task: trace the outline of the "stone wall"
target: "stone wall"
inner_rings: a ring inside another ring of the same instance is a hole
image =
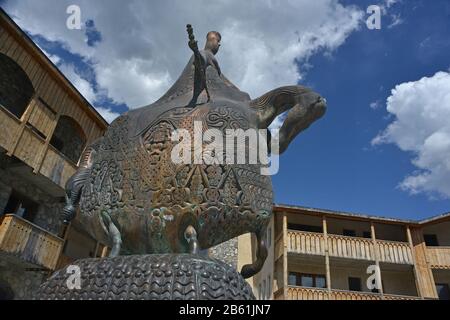
[[[64,204],[61,200],[52,197],[34,185],[28,182],[7,170],[7,161],[9,161],[0,155],[0,215],[3,213],[9,198],[13,190],[25,196],[31,200],[39,204],[33,223],[41,227],[54,234],[58,234],[61,227],[60,214]]]
[[[214,247],[209,250],[209,256],[215,258],[224,262],[236,269],[238,264],[238,238],[235,238]]]
[[[25,110],[34,93],[34,89],[27,75],[16,62],[4,54],[0,54],[0,104],[6,108],[17,117],[20,118]]]
[[[15,264],[7,260],[0,256],[0,283],[8,285],[12,289],[13,293],[13,299],[18,300],[28,300],[33,299],[37,290],[40,285],[47,277],[48,273],[46,272],[31,270],[32,269],[27,270],[24,266]]]

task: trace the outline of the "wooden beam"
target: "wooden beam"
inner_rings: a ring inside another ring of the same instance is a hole
[[[287,298],[288,292],[288,267],[287,250],[288,246],[287,241],[288,241],[287,228],[287,216],[286,212],[283,212],[283,217],[282,215],[283,221],[283,225],[282,223],[283,231],[283,293],[285,301],[288,297]]]
[[[381,270],[379,260],[380,262],[379,249],[378,244],[376,239],[376,235],[375,228],[373,221],[371,221],[371,236],[373,244],[375,256],[375,263],[377,267],[377,269],[380,273],[380,279],[382,279],[381,274]],[[382,299],[384,296],[384,291],[382,281],[380,281],[380,288],[379,288]]]
[[[57,111],[57,113],[51,128],[49,131],[49,133],[46,138],[45,143],[39,156],[38,159],[36,166],[33,171],[34,174],[38,173],[41,169],[48,151],[50,142],[53,136],[53,135],[58,123],[61,116],[66,110],[66,105],[67,95],[63,94],[61,98],[63,100],[59,101],[58,101],[61,106],[58,113]]]
[[[20,125],[16,132],[14,141],[11,143],[10,148],[7,153],[8,156],[12,156],[16,150],[19,143],[23,135],[24,130],[30,116],[31,115],[35,105],[35,100],[38,96],[35,94],[30,101],[25,112],[22,116]]]
[[[324,214],[322,217],[323,233],[324,237],[325,253],[325,260],[326,274],[326,278],[327,288],[330,293],[331,291],[331,281],[330,262],[328,244],[328,239],[327,222],[326,217]]]
[[[422,228],[410,228],[411,237],[411,241],[413,246],[413,250],[415,257],[415,262],[414,266],[417,273],[417,277],[419,294],[421,297],[429,299],[437,299],[438,297],[433,274],[432,270],[429,265],[427,257],[427,248],[423,237]]]
[[[414,249],[414,245],[412,240],[411,231],[409,226],[406,226],[406,232],[407,238],[411,251],[413,266],[413,271],[416,289],[419,296],[423,299],[424,297],[422,292],[419,287],[420,285],[418,276],[418,272],[417,267],[415,254]]]
[[[48,151],[49,145],[55,129],[59,120],[60,115],[58,114],[56,117],[47,137],[46,138],[44,145],[38,157],[36,165],[33,171],[35,174],[39,172],[41,168]]]

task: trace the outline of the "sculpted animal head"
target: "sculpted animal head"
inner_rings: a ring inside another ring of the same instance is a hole
[[[279,147],[278,150],[272,150],[273,152],[281,154],[286,150],[293,139],[302,131],[306,129],[313,123],[324,115],[326,111],[326,100],[317,93],[310,89],[302,86],[285,86],[273,90],[250,102],[250,107],[257,111],[259,126],[261,128],[268,128],[279,114],[287,113],[286,117],[279,130],[279,135],[273,137],[273,143],[277,143]]]

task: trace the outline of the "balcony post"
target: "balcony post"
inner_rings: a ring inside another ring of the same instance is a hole
[[[37,173],[41,170],[43,163],[48,151],[50,142],[52,138],[61,114],[57,114],[53,122],[50,130],[48,135],[45,140],[44,144],[41,151],[38,156],[37,159],[35,168],[33,169],[33,173]]]
[[[283,295],[285,300],[289,299],[288,298],[288,266],[287,253],[288,245],[287,240],[288,242],[287,225],[287,215],[285,211],[283,211],[282,221],[283,243],[283,263],[282,261],[283,269]]]
[[[12,156],[15,152],[19,143],[22,138],[27,123],[34,109],[36,104],[35,100],[38,98],[38,94],[35,92],[32,97],[25,111],[20,120],[21,121],[19,127],[16,132],[13,141],[11,142],[9,151],[7,153],[8,156]]]
[[[328,241],[327,221],[325,215],[322,216],[323,231],[325,250],[325,258],[326,276],[326,280],[328,293],[332,292],[331,291],[331,283],[330,264],[329,256]]]
[[[382,279],[381,276],[381,270],[379,261],[380,261],[379,253],[379,249],[378,244],[376,238],[375,227],[373,221],[371,221],[371,236],[373,244],[375,257],[375,263],[380,274],[379,273],[380,280]],[[384,293],[382,281],[380,281],[380,287],[379,289],[383,300],[384,298]]]
[[[412,227],[414,228],[409,228],[410,232],[409,233],[411,237],[411,242],[413,247],[414,261],[414,267],[417,273],[418,286],[417,288],[420,296],[426,299],[438,299],[438,295],[435,284],[434,277],[432,270],[429,265],[427,257],[427,248],[424,239],[422,229],[418,227]]]
[[[413,271],[416,289],[419,296],[423,299],[424,299],[422,292],[420,289],[420,285],[418,276],[418,272],[417,267],[415,254],[414,249],[414,245],[412,240],[411,231],[409,225],[407,225],[406,228],[407,239],[411,250],[411,253],[413,265]]]

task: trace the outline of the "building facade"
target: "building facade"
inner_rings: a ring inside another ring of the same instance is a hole
[[[83,97],[23,31],[0,8],[0,299],[22,299],[33,298],[33,294],[39,285],[52,271],[76,258],[101,255],[105,250],[103,245],[97,243],[73,224],[68,231],[62,228],[59,215],[64,204],[65,195],[64,186],[67,180],[75,171],[81,154],[85,146],[101,136],[109,125]]]
[[[274,216],[267,232],[269,255],[262,271],[250,280],[256,296],[260,299],[299,300],[375,300],[450,299],[450,213],[421,221],[410,221],[291,206],[275,205]],[[254,246],[249,235],[239,238],[240,249],[248,252],[239,255],[239,265],[247,263],[254,257]],[[248,247],[252,248],[250,254]]]

